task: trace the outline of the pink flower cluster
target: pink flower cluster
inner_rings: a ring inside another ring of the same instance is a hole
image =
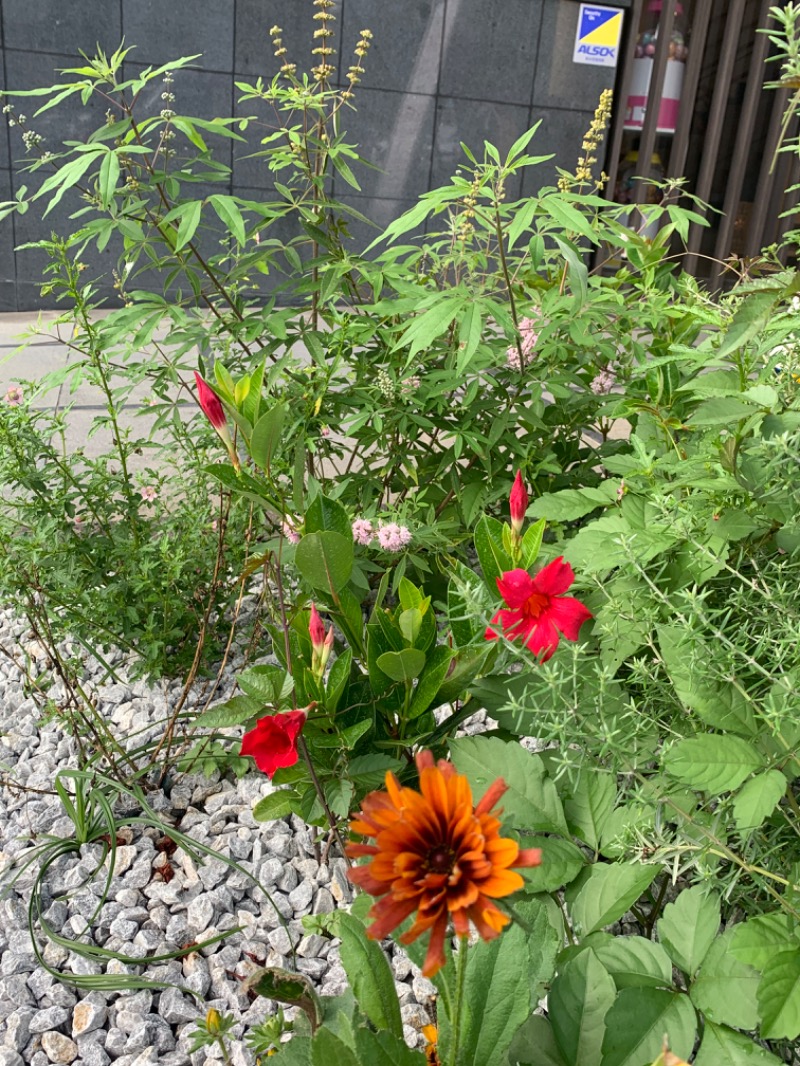
[[[140,494],[143,501],[150,503],[154,501],[157,498],[158,494],[157,490],[152,486],[145,486],[140,489]]]
[[[292,524],[285,519],[282,523],[282,535],[292,544],[297,544],[301,540],[300,535]]]
[[[5,402],[10,406],[18,406],[22,404],[23,400],[23,389],[19,386],[12,385],[8,389],[5,396]]]
[[[408,528],[393,522],[380,525],[376,530],[371,521],[364,519],[356,519],[352,525],[352,533],[355,542],[366,547],[372,542],[373,538],[377,537],[380,548],[386,551],[395,552],[400,551],[412,541],[412,534]]]
[[[510,368],[518,371],[522,369],[520,354],[521,347],[522,359],[527,360],[533,350],[538,339],[537,327],[539,323],[538,314],[536,318],[526,317],[520,320],[518,324],[520,339],[520,345],[514,344],[509,346],[506,352],[507,364]]]
[[[384,550],[392,552],[400,551],[410,543],[412,539],[411,533],[407,527],[399,525],[396,523],[389,523],[380,527],[377,532],[377,537],[380,547]]]
[[[616,376],[610,363],[596,375],[590,384],[590,391],[596,395],[605,395],[610,392],[616,380]]]
[[[354,541],[358,544],[365,546],[370,544],[375,534],[374,528],[371,522],[366,519],[356,519],[352,524],[352,533]]]

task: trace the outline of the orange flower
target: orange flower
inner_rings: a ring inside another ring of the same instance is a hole
[[[540,865],[541,853],[538,849],[520,850],[515,841],[499,836],[500,822],[491,810],[508,788],[502,778],[493,783],[475,808],[468,780],[444,759],[435,764],[431,751],[420,752],[416,759],[420,775],[420,792],[401,786],[392,773],[386,775],[386,792],[373,792],[364,799],[361,811],[351,823],[351,832],[375,839],[375,844],[349,844],[346,850],[350,857],[370,856],[370,863],[349,870],[350,879],[368,893],[379,898],[368,914],[374,921],[367,934],[374,939],[383,939],[415,911],[417,916],[412,927],[400,940],[408,944],[430,929],[431,935],[422,975],[431,977],[445,964],[444,947],[449,918],[457,935],[468,936],[470,919],[485,941],[496,937],[511,920],[491,900],[509,895],[524,886],[522,877],[508,868]]]

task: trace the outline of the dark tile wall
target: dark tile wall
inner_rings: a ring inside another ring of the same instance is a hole
[[[543,120],[530,149],[533,154],[554,154],[554,159],[527,172],[508,191],[509,196],[530,195],[556,179],[556,166],[573,167],[601,89],[613,85],[614,71],[572,64],[571,57],[579,6],[575,0],[335,0],[337,61],[334,84],[344,84],[360,29],[369,28],[374,34],[357,100],[359,110],[343,114],[347,138],[377,169],[358,168],[359,191],[336,177],[334,193],[354,211],[382,227],[412,205],[421,192],[446,182],[465,161],[460,145],[463,140],[482,156],[484,138],[504,150],[535,121]],[[220,140],[218,158],[231,168],[230,177],[217,186],[198,185],[200,192],[231,191],[256,199],[269,197],[274,178],[263,159],[248,158],[271,128],[270,109],[257,101],[240,102],[236,83],[272,78],[277,70],[269,35],[270,26],[281,24],[289,58],[301,70],[310,68],[313,30],[320,25],[309,0],[45,0],[0,0],[0,88],[30,89],[56,82],[58,69],[83,64],[79,51],[114,50],[123,38],[132,49],[125,63],[125,77],[173,58],[202,53],[192,68],[175,74],[176,110],[206,118],[235,115],[250,118],[249,146]],[[52,298],[38,294],[45,254],[13,247],[71,230],[71,217],[85,206],[77,193],[42,218],[46,200],[39,200],[26,214],[0,221],[0,311],[52,305]],[[96,97],[82,108],[76,99],[37,118],[33,124],[53,152],[63,140],[82,139],[103,122],[108,103]],[[22,172],[20,130],[0,127],[0,200],[8,200],[24,185],[36,190],[44,176]],[[87,275],[97,276],[100,295],[116,303],[112,274],[120,249],[111,243],[104,251],[86,250]],[[365,247],[379,231],[355,218],[348,227],[355,246]],[[139,100],[144,115],[162,108],[160,82],[153,82]],[[258,292],[280,294],[281,276],[275,271],[255,282]],[[41,100],[17,99],[15,106],[31,118]],[[283,221],[284,237],[293,236],[290,223]],[[623,8],[631,0],[605,0]]]

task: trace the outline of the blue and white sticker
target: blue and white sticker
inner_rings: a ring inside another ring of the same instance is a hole
[[[601,5],[581,3],[579,13],[575,44],[572,62],[613,68],[617,66],[624,12],[618,8]]]

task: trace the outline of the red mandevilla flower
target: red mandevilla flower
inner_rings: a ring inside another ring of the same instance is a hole
[[[309,627],[309,633],[312,645],[315,651],[321,651],[326,635],[325,627],[314,603],[312,603],[311,607]]]
[[[529,498],[522,481],[521,471],[518,470],[516,476],[509,498],[511,525],[514,532],[519,536],[524,522],[525,516],[529,501]]]
[[[496,579],[498,588],[507,606],[496,613],[485,633],[486,639],[496,639],[501,635],[491,627],[500,624],[504,636],[510,640],[521,639],[528,648],[544,662],[556,651],[561,635],[574,642],[583,623],[592,617],[588,609],[575,598],[563,595],[574,581],[574,572],[569,564],[559,557],[546,566],[534,577],[521,568],[513,570]]]
[[[251,755],[261,771],[272,777],[277,769],[292,766],[298,761],[297,740],[306,720],[306,712],[302,710],[293,711],[267,716],[259,720],[253,729],[244,734],[240,754]]]

